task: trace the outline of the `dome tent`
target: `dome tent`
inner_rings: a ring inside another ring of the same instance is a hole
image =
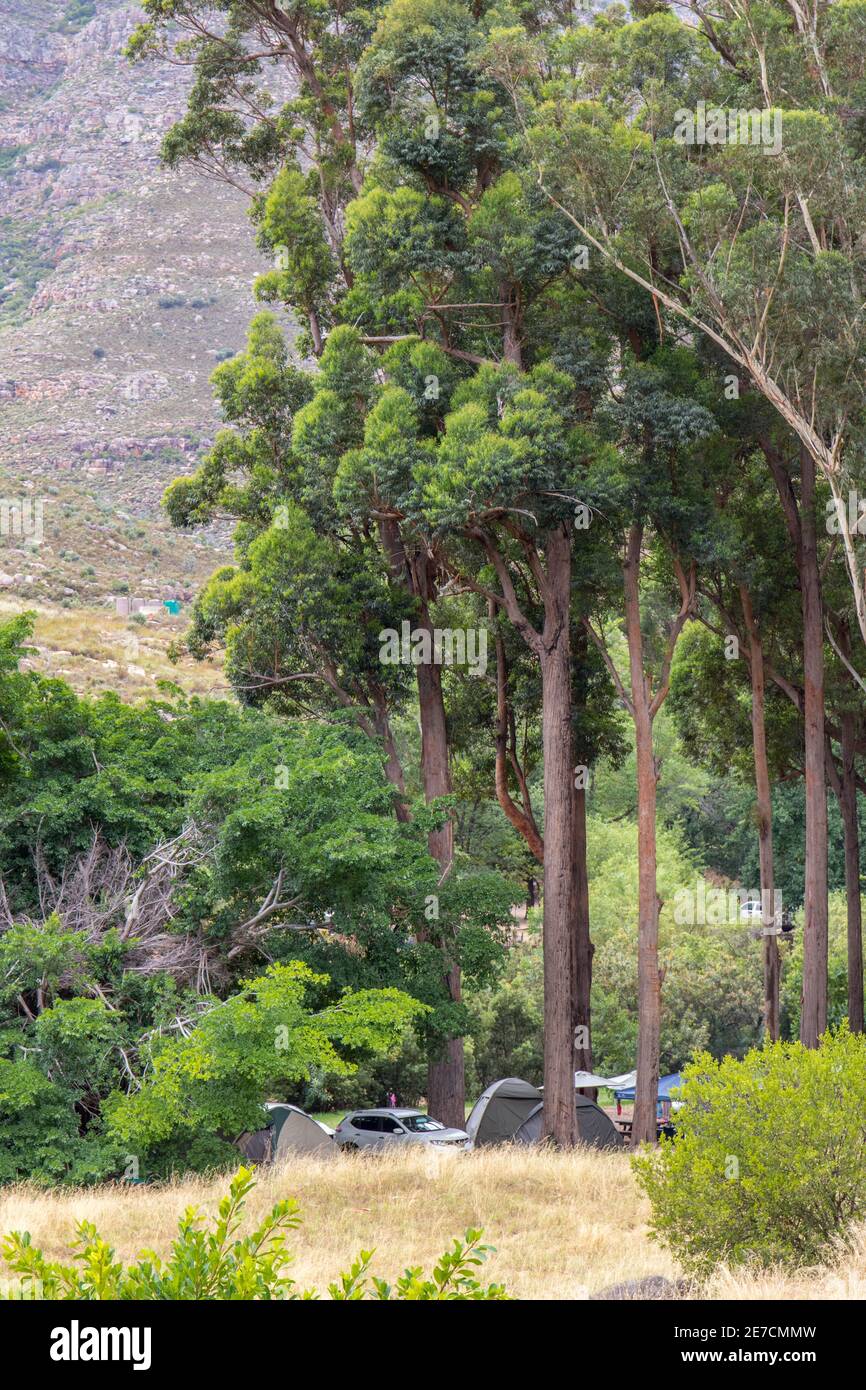
[[[537,1143],[541,1136],[543,1117],[543,1091],[518,1078],[510,1077],[494,1083],[486,1089],[475,1105],[467,1121],[466,1128],[475,1147],[511,1141],[526,1143]],[[575,1092],[575,1102],[579,1142],[595,1147],[606,1148],[622,1147],[623,1140],[610,1118],[590,1099]]]
[[[260,1163],[279,1161],[293,1155],[305,1155],[320,1158],[336,1157],[338,1151],[330,1129],[299,1108],[286,1103],[268,1102],[264,1108],[268,1114],[267,1125],[260,1130],[241,1135],[236,1144],[247,1158]]]
[[[591,1099],[576,1093],[575,1102],[579,1143],[598,1148],[623,1148],[624,1140],[608,1115]],[[516,1143],[526,1144],[537,1143],[541,1138],[543,1122],[543,1102],[539,1102],[516,1131],[513,1137]]]
[[[332,1130],[299,1108],[288,1104],[278,1103],[268,1103],[266,1107],[270,1115],[270,1123],[275,1133],[275,1147],[274,1158],[278,1160],[293,1153],[301,1153],[324,1157],[335,1156],[337,1152]]]
[[[518,1078],[510,1077],[494,1082],[482,1093],[468,1117],[465,1128],[475,1147],[504,1142],[512,1138],[516,1131],[543,1098],[541,1092],[534,1086]]]

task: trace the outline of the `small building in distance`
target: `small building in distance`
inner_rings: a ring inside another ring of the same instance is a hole
[[[130,596],[115,596],[116,614],[122,617],[130,617],[135,615],[152,616],[158,614],[167,608],[173,615],[180,612],[180,603],[176,600],[165,601],[161,600],[141,599]]]

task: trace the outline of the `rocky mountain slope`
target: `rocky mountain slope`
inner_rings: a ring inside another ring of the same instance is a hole
[[[141,13],[125,0],[0,0],[0,500],[39,499],[43,515],[41,544],[0,523],[0,586],[4,599],[74,608],[107,604],[118,591],[150,597],[176,592],[186,599],[229,550],[225,529],[187,536],[171,532],[160,513],[159,497],[170,478],[191,470],[219,424],[208,381],[215,363],[240,348],[255,307],[250,282],[264,265],[255,245],[242,193],[207,182],[192,171],[168,172],[158,161],[160,138],[184,108],[186,73],[167,64],[130,65],[121,52]]]

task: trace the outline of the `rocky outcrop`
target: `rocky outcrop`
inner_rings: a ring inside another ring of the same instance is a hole
[[[242,346],[248,321],[256,310],[250,282],[265,265],[255,248],[244,196],[232,188],[209,184],[190,171],[168,172],[159,161],[160,141],[185,106],[184,73],[174,65],[153,63],[129,65],[122,51],[141,14],[128,0],[94,0],[96,15],[75,32],[64,32],[62,0],[0,0],[0,100],[3,104],[0,177],[0,464],[15,468],[75,458],[80,444],[89,456],[124,462],[125,454],[110,443],[120,437],[148,440],[211,437],[218,422],[208,378],[217,362]]]
[[[590,1301],[665,1301],[687,1299],[690,1295],[691,1286],[687,1280],[672,1281],[660,1275],[655,1275],[636,1280],[631,1280],[608,1286],[590,1296]]]

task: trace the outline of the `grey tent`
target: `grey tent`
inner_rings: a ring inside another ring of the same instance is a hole
[[[269,1127],[252,1132],[244,1132],[235,1142],[236,1146],[249,1161],[258,1164],[271,1162],[273,1151],[273,1130]]]
[[[473,1108],[465,1127],[475,1147],[505,1142],[511,1138],[542,1100],[542,1093],[534,1086],[518,1078],[511,1077],[494,1082],[483,1093]]]
[[[624,1140],[608,1115],[589,1098],[576,1093],[575,1102],[579,1143],[598,1148],[618,1148],[623,1146]],[[543,1118],[543,1102],[537,1104],[517,1130],[513,1137],[515,1142],[525,1144],[537,1143],[541,1138]]]
[[[513,1076],[494,1083],[486,1089],[475,1105],[466,1123],[466,1128],[475,1147],[506,1142],[535,1143],[540,1139],[542,1126],[543,1092],[529,1083]],[[610,1118],[592,1100],[575,1092],[575,1101],[579,1141],[585,1144],[601,1148],[622,1147],[623,1140]]]
[[[333,1131],[297,1107],[281,1103],[269,1103],[267,1107],[274,1132],[274,1157],[277,1161],[293,1154],[301,1154],[323,1158],[336,1156],[338,1151],[333,1139]]]
[[[290,1156],[303,1155],[318,1158],[337,1157],[338,1150],[333,1138],[333,1131],[297,1107],[283,1103],[271,1102],[264,1106],[269,1115],[266,1127],[259,1131],[244,1133],[236,1143],[245,1156],[256,1162],[263,1163],[282,1160]]]

